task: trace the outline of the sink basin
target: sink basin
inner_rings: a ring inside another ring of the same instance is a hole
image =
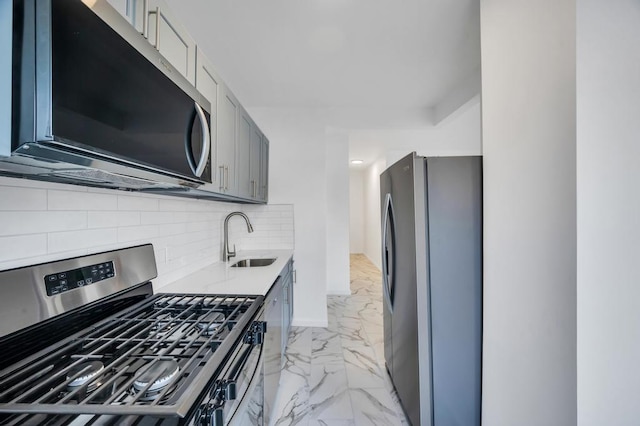
[[[259,267],[271,265],[275,262],[276,258],[252,258],[248,259],[241,260],[231,265],[231,267]]]

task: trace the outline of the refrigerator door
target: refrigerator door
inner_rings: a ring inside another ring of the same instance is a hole
[[[382,200],[390,200],[390,214],[383,210],[383,217],[393,217],[393,225],[389,227],[385,222],[384,227],[390,229],[391,236],[387,235],[385,240],[392,241],[391,265],[386,269],[393,272],[390,299],[391,310],[388,302],[383,303],[385,309],[389,309],[390,321],[385,322],[385,356],[390,374],[402,405],[412,424],[416,425],[431,424],[429,420],[421,424],[421,392],[420,379],[421,373],[419,363],[423,363],[422,369],[430,368],[430,358],[428,353],[419,354],[418,343],[418,322],[426,320],[417,316],[416,268],[416,219],[422,221],[421,229],[424,229],[425,214],[416,217],[416,205],[414,195],[414,180],[425,182],[423,160],[419,160],[413,153],[391,166],[381,177],[381,192]],[[414,164],[419,164],[418,176],[414,176],[415,169]],[[392,355],[386,355],[389,348]],[[424,235],[418,238],[424,241]],[[424,259],[420,264],[425,265]]]
[[[382,247],[382,269],[383,301],[383,327],[385,339],[384,342],[384,350],[386,367],[390,374],[393,370],[392,322],[393,304],[393,288],[395,281],[394,267],[395,261],[394,239],[395,219],[391,194],[388,191],[383,198]]]
[[[431,333],[432,346],[434,425],[468,426],[481,425],[481,360],[482,338],[482,164],[481,157],[427,158],[429,259],[430,263]]]

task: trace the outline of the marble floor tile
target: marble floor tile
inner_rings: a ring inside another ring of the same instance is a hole
[[[333,419],[329,420],[315,419],[311,419],[308,424],[308,426],[355,426],[355,420],[351,419]]]
[[[384,426],[402,425],[401,419],[398,415],[394,402],[386,389],[367,389],[358,388],[349,390],[354,412],[355,426],[363,426],[367,425]]]
[[[274,418],[270,424],[276,426],[282,426],[305,425],[308,423],[308,416],[310,413],[310,407],[308,401],[308,389],[304,388],[299,388],[296,392],[285,398],[281,393],[278,397],[274,411]]]
[[[386,374],[386,370],[381,369],[377,358],[373,349],[367,346],[357,347],[345,348],[343,353],[344,355],[347,377],[350,388],[383,388],[387,385]]]
[[[391,425],[408,425],[384,365],[383,308],[381,277],[380,271],[363,255],[351,255],[351,296],[327,296],[328,328],[293,327],[290,335],[273,417],[270,425],[330,426]]]
[[[316,419],[330,420],[333,419],[352,419],[353,413],[348,392],[348,384],[346,378],[346,372],[344,363],[341,364],[315,365],[312,368],[310,382],[310,393],[309,402],[311,409],[311,416]]]
[[[290,332],[288,341],[287,348],[310,348],[312,339],[312,329],[308,327],[292,327]]]

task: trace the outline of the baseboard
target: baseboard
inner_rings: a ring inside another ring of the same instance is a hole
[[[349,296],[352,294],[351,291],[333,291],[327,293],[327,296]]]
[[[366,258],[379,270],[381,270],[381,266],[379,265],[375,262],[365,253],[363,253]],[[376,260],[379,262],[380,260],[381,259]]]
[[[311,319],[300,319],[294,318],[292,322],[292,326],[301,327],[310,327],[327,328],[328,326],[328,322],[325,318],[325,320]]]

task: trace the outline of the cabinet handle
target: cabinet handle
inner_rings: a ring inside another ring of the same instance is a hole
[[[224,190],[224,166],[219,166],[220,172],[220,177],[219,182],[220,180],[219,190]]]
[[[293,270],[293,282],[296,283],[297,283],[297,271],[295,270]]]
[[[225,185],[224,190],[227,191],[228,191],[229,187],[228,188],[229,182],[229,167],[227,166],[225,166]]]
[[[160,50],[160,7],[156,7],[156,26],[155,33],[156,31],[155,38],[155,46],[156,50]]]
[[[144,0],[143,3],[143,11],[142,34],[147,40],[148,38],[148,26],[149,12],[148,14],[149,8],[149,0]]]

